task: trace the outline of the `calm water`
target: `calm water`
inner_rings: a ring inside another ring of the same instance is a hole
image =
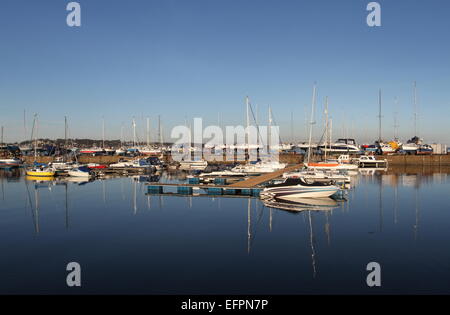
[[[450,179],[447,173],[429,171],[409,175],[401,171],[377,174],[359,175],[349,193],[347,202],[328,203],[312,210],[294,213],[268,207],[258,199],[160,196],[147,196],[145,184],[130,178],[99,180],[83,184],[68,182],[33,182],[15,174],[0,171],[0,293],[131,293],[154,294],[270,294],[335,293],[450,293]],[[382,288],[368,288],[366,284],[366,265],[373,260],[382,266]],[[82,288],[66,287],[66,265],[72,261],[80,263],[82,270]],[[163,174],[162,180],[174,180]]]

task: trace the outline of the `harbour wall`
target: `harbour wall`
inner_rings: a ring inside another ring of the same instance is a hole
[[[445,166],[450,166],[450,155],[445,155],[391,155],[380,157],[382,156],[376,157],[380,159],[384,158],[387,159],[390,166],[404,165]],[[88,163],[109,164],[118,162],[118,160],[125,157],[120,156],[80,156],[77,160],[81,163]],[[303,162],[303,155],[292,153],[279,154],[279,160],[281,163],[294,164],[298,164]],[[38,157],[37,161],[41,163],[48,163],[53,161],[55,157]],[[232,161],[216,161],[209,164],[230,164],[235,163]],[[34,161],[34,157],[25,157],[25,161],[28,163],[32,163]],[[164,156],[164,161],[169,162],[172,160],[169,154]]]
[[[446,154],[444,155],[390,155],[385,157],[388,161],[389,165],[413,165],[436,166],[450,166],[450,155]]]

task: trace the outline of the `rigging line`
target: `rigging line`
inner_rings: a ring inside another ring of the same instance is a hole
[[[262,145],[265,146],[264,142],[262,138],[262,136],[260,132],[258,122],[256,120],[251,103],[249,101],[249,106],[251,113],[252,116],[255,123],[257,127],[257,130],[258,136],[260,140]]]
[[[278,125],[275,120],[273,113],[271,113],[272,119],[272,120],[276,126]],[[282,142],[281,136],[279,131],[278,134],[280,145]]]

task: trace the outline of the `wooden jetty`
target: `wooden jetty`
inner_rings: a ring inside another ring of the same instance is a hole
[[[231,184],[229,187],[237,187],[235,188],[244,187],[255,187],[261,184],[279,177],[283,175],[283,173],[290,172],[297,170],[303,167],[301,163],[296,165],[287,167],[281,170],[276,171],[271,173],[264,174],[259,176],[253,177],[246,180]]]
[[[213,196],[229,195],[252,196],[258,196],[263,188],[258,186],[261,184],[282,176],[283,173],[296,170],[302,167],[302,165],[298,164],[274,172],[254,177],[235,183],[229,185],[194,183],[185,184],[165,183],[151,183],[147,184],[149,194],[155,194],[159,195],[166,194],[189,195],[198,196],[198,192],[194,194],[194,190],[202,190],[206,191],[206,195]],[[169,187],[176,188],[176,193],[163,192],[165,187]]]

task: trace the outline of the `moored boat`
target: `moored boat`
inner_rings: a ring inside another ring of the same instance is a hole
[[[77,167],[72,169],[68,171],[68,175],[70,176],[77,177],[89,177],[93,176],[91,169],[85,166],[80,166],[82,167]]]
[[[54,168],[41,166],[36,166],[29,169],[26,172],[27,177],[28,176],[37,177],[51,177],[55,176],[56,172]]]
[[[181,160],[179,169],[182,170],[205,170],[208,165],[207,161],[205,160],[191,160],[189,161],[182,161]]]
[[[254,162],[251,162],[247,164],[243,165],[239,165],[235,167],[231,170],[232,172],[248,174],[255,174],[270,173],[279,170],[283,169],[287,166],[286,165],[285,163],[281,163],[277,161],[258,161]]]
[[[0,167],[17,167],[22,165],[23,164],[22,160],[21,160],[17,158],[9,158],[7,159],[0,159]]]
[[[361,168],[386,168],[388,163],[386,159],[380,160],[381,159],[376,159],[375,156],[369,155],[365,155],[367,156],[361,156],[358,160],[358,166]]]
[[[286,180],[279,184],[270,185],[264,189],[261,194],[261,198],[277,198],[285,200],[289,200],[293,198],[318,198],[329,197],[335,194],[340,188],[333,184],[319,182],[315,181],[313,182],[309,182],[302,178],[287,178]]]

